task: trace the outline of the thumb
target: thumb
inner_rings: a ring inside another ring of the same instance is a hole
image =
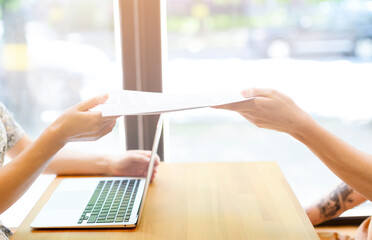
[[[103,94],[105,95],[98,96],[82,102],[78,105],[78,109],[82,111],[86,111],[98,105],[103,104],[107,100],[109,95],[107,94]]]
[[[246,98],[255,97],[253,95],[253,91],[250,90],[252,89],[245,89],[241,91],[241,95]]]

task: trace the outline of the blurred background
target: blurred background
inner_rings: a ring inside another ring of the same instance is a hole
[[[68,108],[82,100],[111,89],[122,89],[122,83],[120,70],[117,66],[114,24],[114,14],[113,1],[91,0],[0,0],[0,51],[1,55],[0,74],[0,99],[14,115],[15,118],[30,137],[35,138],[64,111]],[[1,216],[1,220],[9,227],[18,227],[22,221],[55,176],[44,175],[39,177],[26,194]],[[97,153],[118,153],[125,148],[125,138],[120,136],[123,131],[119,131],[120,126],[118,123],[113,132],[96,142],[76,143],[68,144],[67,148]]]
[[[368,110],[372,101],[372,97],[370,93],[372,78],[369,72],[372,66],[372,1],[361,0],[166,0],[168,61],[164,78],[164,91],[171,93],[206,92],[204,91],[237,90],[253,87],[264,87],[278,89],[291,97],[323,126],[346,141],[368,153],[372,153],[372,111]],[[237,114],[209,109],[204,109],[170,114],[170,136],[169,141],[170,161],[276,161],[283,171],[301,204],[305,206],[321,197],[341,181],[321,163],[310,151],[297,141],[285,134],[257,128]],[[362,215],[371,214],[371,206],[367,203],[345,215]]]
[[[323,126],[338,136],[365,152],[372,153],[372,102],[370,70],[372,66],[372,1],[362,0],[164,0],[166,19],[163,48],[167,50],[167,60],[164,64],[163,81],[164,93],[198,93],[259,87],[275,88],[290,96]],[[70,106],[100,91],[122,88],[121,73],[115,56],[118,49],[114,5],[112,0],[0,0],[0,48],[1,53],[0,76],[0,99],[11,111],[30,136],[37,137],[45,127]],[[206,161],[276,161],[283,171],[301,204],[306,206],[336,186],[340,181],[304,146],[285,134],[257,128],[235,113],[210,109],[203,109],[168,114],[169,130],[166,139],[166,161],[177,162]],[[24,217],[47,185],[50,178],[39,180],[26,195],[27,200],[22,200],[0,217],[5,223],[16,226],[22,219],[14,219],[14,211]],[[69,147],[104,153],[119,152],[124,143],[118,125],[113,133],[96,143],[73,145]],[[347,214],[372,215],[370,202]]]

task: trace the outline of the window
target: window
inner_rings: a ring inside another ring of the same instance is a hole
[[[346,141],[368,153],[372,153],[372,113],[369,109],[372,102],[369,70],[372,65],[372,38],[365,29],[372,26],[372,14],[370,1],[302,1],[294,3],[289,1],[203,0],[166,0],[168,61],[163,83],[164,91],[170,93],[189,93],[222,90],[226,89],[239,90],[254,87],[276,88],[290,96],[323,126]],[[280,166],[301,204],[308,205],[338,184],[340,180],[334,175],[303,145],[285,134],[257,128],[235,113],[209,109],[191,111],[169,114],[170,129],[170,161],[176,162],[199,161],[276,161]],[[370,214],[365,208],[361,211],[365,214]]]
[[[358,0],[326,1],[303,1],[293,4],[289,1],[227,0],[165,0],[166,10],[163,14],[167,52],[162,83],[157,39],[152,38],[160,34],[160,28],[152,20],[157,18],[157,1],[138,0],[134,1],[119,1],[122,5],[121,13],[127,11],[129,21],[121,19],[122,49],[124,57],[124,79],[130,83],[124,87],[146,91],[160,91],[162,85],[166,93],[192,93],[230,89],[235,90],[251,87],[264,87],[275,88],[289,95],[325,127],[351,144],[371,154],[372,133],[369,89],[371,88],[368,72],[372,62],[372,39],[365,29],[372,24],[371,5],[369,1]],[[30,136],[35,137],[62,112],[68,107],[102,89],[121,89],[121,75],[117,66],[114,23],[116,9],[111,1],[93,0],[28,0],[0,1],[1,11],[0,33],[1,62],[0,98],[9,108]],[[236,113],[210,109],[202,109],[169,114],[168,161],[176,162],[197,161],[276,161],[280,166],[303,206],[308,204],[340,182],[306,147],[284,134],[254,127]],[[34,204],[47,184],[40,178],[29,192],[0,218],[10,227],[17,226]],[[114,152],[124,146],[119,135],[120,131],[116,128],[115,132],[96,143],[74,145],[80,149]],[[136,139],[131,146],[151,146],[150,123],[156,123],[155,119],[134,120],[137,130],[126,134],[139,135],[143,133],[145,139]],[[39,193],[31,195],[37,188]]]
[[[0,67],[0,99],[14,115],[30,137],[35,138],[66,109],[82,100],[111,89],[121,89],[122,81],[116,59],[116,47],[114,25],[114,8],[112,0],[36,0],[15,0],[13,1],[0,1],[1,12],[0,33],[1,62]],[[31,209],[54,176],[41,176],[27,193],[11,208],[0,217],[8,227],[17,227]],[[106,153],[118,152],[124,145],[119,135],[119,126],[116,126],[113,133],[108,135],[97,142],[71,144],[67,147],[91,152]]]

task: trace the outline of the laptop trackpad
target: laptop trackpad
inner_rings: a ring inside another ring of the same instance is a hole
[[[83,191],[79,190],[81,191],[58,191],[54,193],[52,197],[48,202],[45,207],[45,210],[51,211],[54,210],[81,210],[83,205],[84,206],[85,206],[87,201],[87,195],[89,198],[91,191]]]

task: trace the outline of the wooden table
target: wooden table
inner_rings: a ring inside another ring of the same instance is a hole
[[[60,182],[62,178],[56,178],[49,187],[13,236],[11,240],[26,239],[133,239],[151,240],[156,239],[166,240],[199,239],[203,240],[250,239],[284,240],[319,239],[314,229],[276,163],[272,162],[232,162],[227,163],[169,163],[161,164],[156,178],[149,188],[148,196],[140,224],[135,229],[83,230],[31,230],[30,224]]]

